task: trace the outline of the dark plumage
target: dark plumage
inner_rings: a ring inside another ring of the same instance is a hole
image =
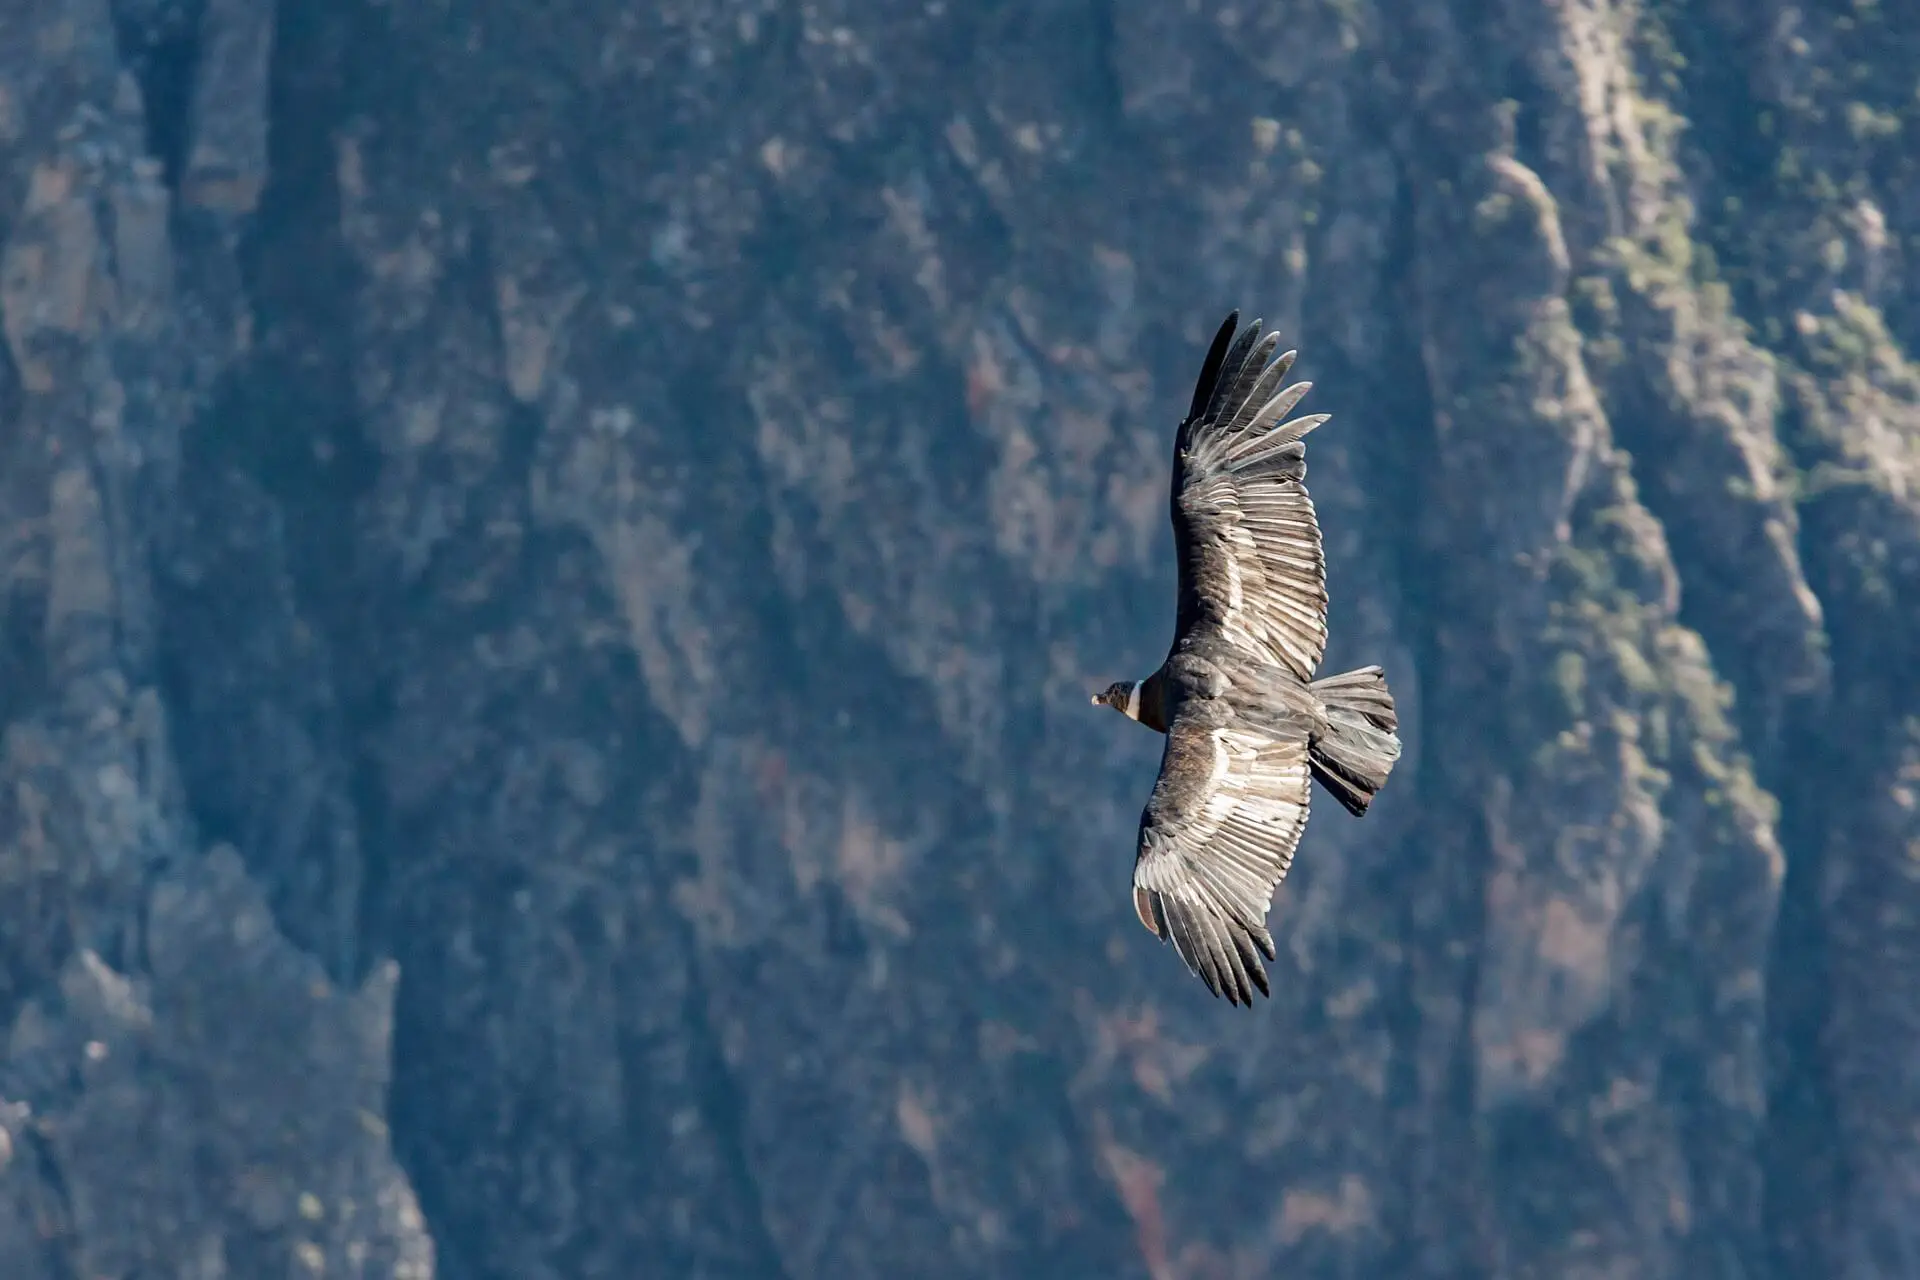
[[[1314,508],[1305,486],[1305,436],[1328,419],[1324,413],[1283,421],[1312,384],[1281,385],[1296,353],[1274,357],[1279,335],[1261,335],[1259,320],[1236,336],[1237,311],[1222,324],[1207,355],[1190,408],[1176,435],[1170,501],[1180,577],[1173,644],[1162,666],[1144,681],[1118,683],[1092,698],[1167,735],[1160,773],[1140,819],[1134,879],[1135,907],[1143,925],[1173,947],[1216,996],[1250,1005],[1253,990],[1270,993],[1265,965],[1277,956],[1265,922],[1274,890],[1286,874],[1309,816],[1310,779],[1316,779],[1355,815],[1364,814],[1401,753],[1393,700],[1377,665],[1314,680],[1325,647],[1327,602],[1322,544]]]

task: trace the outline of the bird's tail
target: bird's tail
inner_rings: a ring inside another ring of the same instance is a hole
[[[1374,665],[1317,680],[1310,686],[1323,704],[1328,726],[1309,740],[1309,762],[1313,776],[1354,815],[1363,815],[1384,784],[1401,751],[1394,703],[1381,667]]]

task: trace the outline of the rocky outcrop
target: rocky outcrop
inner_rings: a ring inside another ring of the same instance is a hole
[[[225,845],[204,853],[198,810],[218,772],[183,778],[179,761],[216,753],[255,784],[325,723],[317,714],[221,736],[182,735],[175,715],[207,727],[269,714],[242,696],[195,706],[194,692],[242,682],[263,638],[227,650],[233,618],[191,632],[191,647],[167,642],[195,617],[166,586],[221,545],[180,515],[210,489],[183,464],[183,435],[214,403],[217,381],[248,348],[248,305],[239,293],[230,206],[208,215],[173,198],[162,159],[151,154],[146,92],[124,62],[106,6],[76,2],[0,7],[0,170],[7,185],[0,290],[7,358],[0,366],[0,633],[0,929],[4,930],[5,1063],[0,1068],[0,1255],[10,1276],[263,1275],[430,1277],[433,1240],[391,1146],[386,1116],[396,970],[384,959],[342,992],[309,949],[291,946],[242,860]],[[265,133],[265,34],[272,13],[213,6],[202,28],[216,47],[233,21],[253,24],[251,93],[220,89],[222,56],[206,61],[194,139]],[[326,784],[328,760],[283,775],[272,820],[248,830],[251,851],[275,859],[281,832],[304,821],[303,794]],[[274,882],[290,921],[319,909],[308,868],[283,858]],[[311,679],[296,647],[276,648],[281,695]],[[234,582],[264,618],[276,600],[256,582]],[[260,505],[228,507],[226,517],[274,518]],[[352,823],[333,813],[333,839],[352,841]],[[220,149],[212,142],[193,151],[196,172]]]
[[[1902,7],[1664,2],[1017,6],[264,4],[264,0],[0,0],[0,1000],[7,1041],[0,1250],[13,1274],[593,1276],[942,1275],[1898,1276],[1911,1269],[1920,1201],[1912,984],[1920,780],[1920,462],[1906,132],[1915,119]],[[1384,662],[1400,701],[1408,754],[1364,823],[1323,805],[1275,908],[1275,999],[1244,1016],[1214,1002],[1132,921],[1124,876],[1156,744],[1086,706],[1085,691],[1157,663],[1170,620],[1165,451],[1206,337],[1236,304],[1281,327],[1333,419],[1309,459],[1332,564],[1334,666]]]

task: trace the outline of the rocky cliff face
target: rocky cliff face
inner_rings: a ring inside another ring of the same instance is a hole
[[[1896,1277],[1920,1262],[1920,369],[1920,156],[1909,0],[1313,0],[979,4],[0,0],[0,1097],[0,1261],[18,1277],[1240,1276]],[[1408,754],[1366,821],[1324,803],[1275,908],[1275,999],[1246,1015],[1214,1001],[1133,920],[1125,883],[1157,741],[1086,704],[1087,690],[1157,663],[1171,622],[1165,452],[1206,338],[1230,305],[1279,325],[1334,419],[1309,450],[1333,576],[1334,667],[1382,661],[1401,701]]]

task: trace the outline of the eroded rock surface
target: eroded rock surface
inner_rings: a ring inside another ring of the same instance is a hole
[[[610,1276],[1906,1276],[1920,1247],[1920,990],[1920,440],[1910,4],[1465,0],[859,5],[0,0],[0,1025],[12,1028],[0,1069],[0,1261],[7,1275]],[[1309,459],[1331,559],[1335,666],[1383,661],[1402,705],[1408,754],[1364,823],[1324,803],[1275,909],[1275,1000],[1244,1016],[1212,1001],[1133,921],[1124,883],[1157,744],[1086,706],[1085,690],[1157,663],[1171,618],[1165,451],[1206,337],[1236,304],[1281,327],[1333,418]]]

